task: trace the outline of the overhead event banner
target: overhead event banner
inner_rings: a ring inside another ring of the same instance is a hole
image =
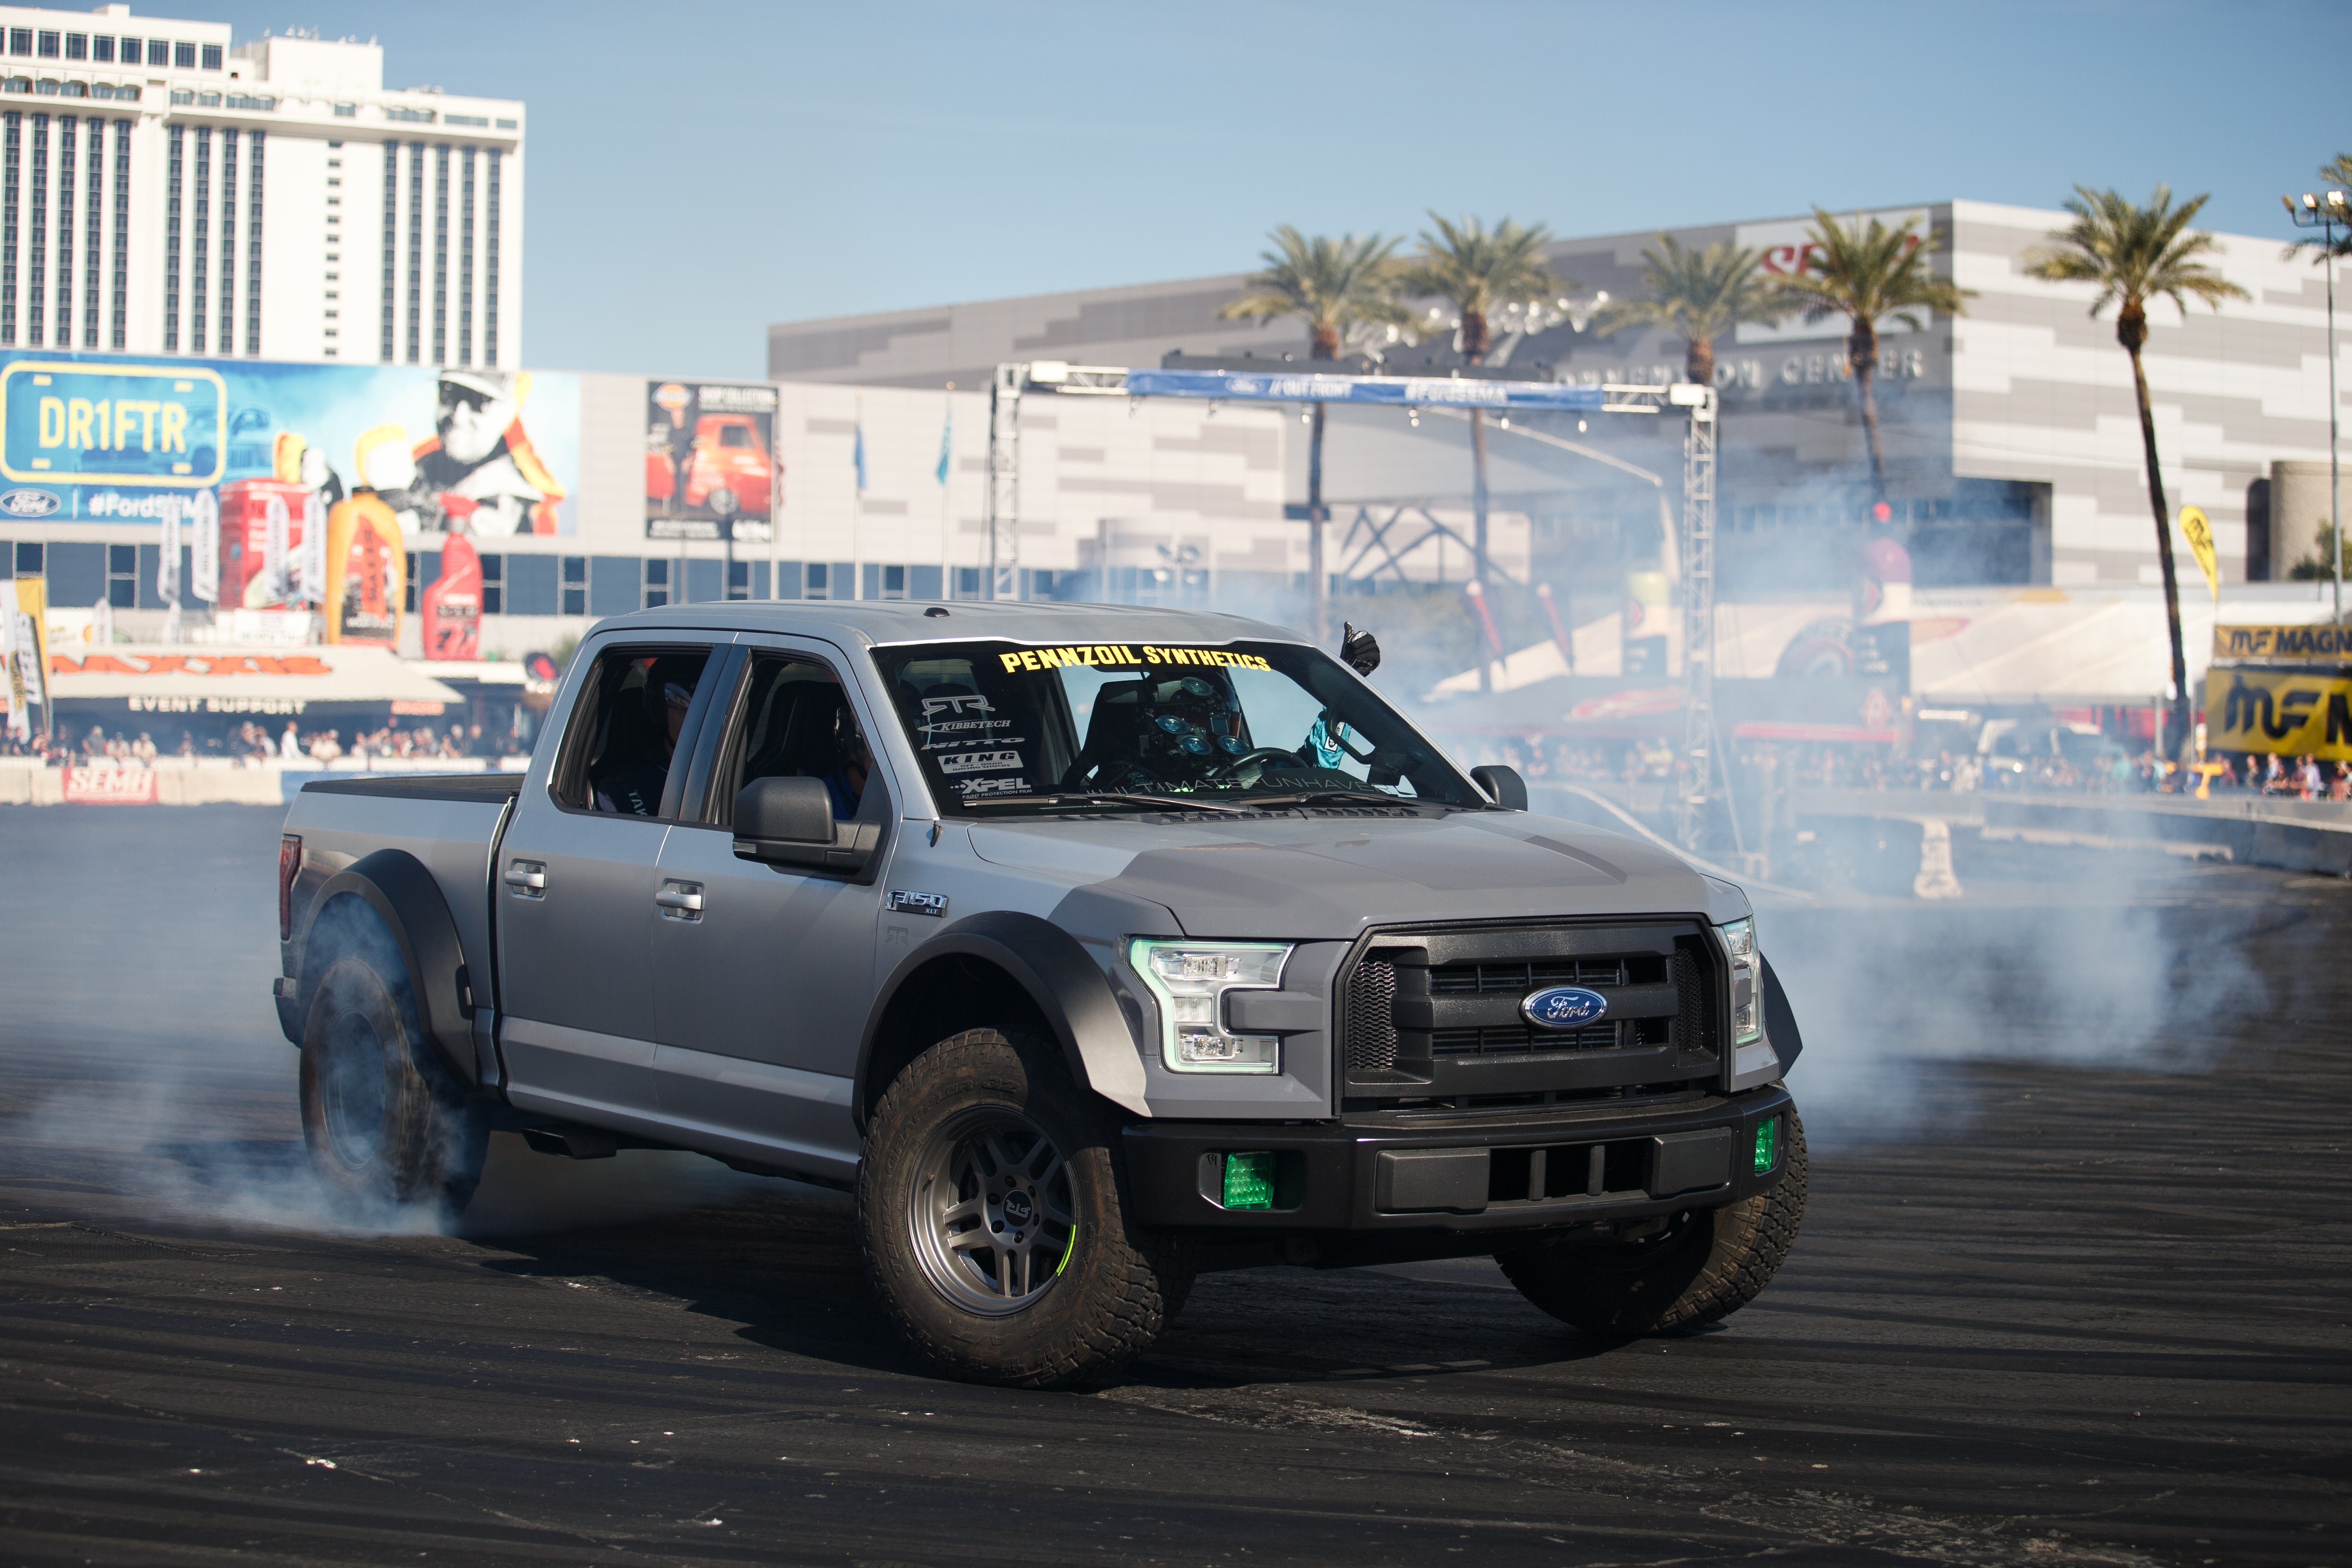
[[[2295,625],[2215,626],[2212,658],[2263,662],[2352,664],[2352,626],[2330,624]]]
[[[1446,377],[1376,377],[1310,374],[1267,374],[1130,368],[1127,373],[1125,391],[1134,396],[1175,396],[1231,401],[1332,402],[1400,405],[1441,405],[1477,408],[1543,410],[1597,410],[1608,403],[1608,395],[1599,386]]]
[[[782,464],[775,452],[776,387],[765,384],[670,381],[648,383],[646,495],[646,536],[657,539],[723,540],[765,544],[772,537],[774,512],[782,499]]]
[[[2214,668],[2208,673],[2205,708],[2209,749],[2314,756],[2335,761],[2352,761],[2352,677],[2294,671]]]
[[[29,740],[37,722],[46,731],[53,726],[54,714],[49,706],[46,585],[41,579],[0,580],[0,707],[5,709],[5,732],[20,742]]]
[[[163,358],[15,350],[0,352],[0,519],[141,523],[199,517],[204,496],[222,520],[223,583],[246,602],[279,603],[298,595],[306,523],[351,497],[372,491],[403,536],[573,534],[580,465],[579,384],[575,375],[509,370]],[[270,571],[245,561],[248,541],[269,540]]]

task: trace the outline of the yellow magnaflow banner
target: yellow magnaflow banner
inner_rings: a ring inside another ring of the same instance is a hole
[[[2180,525],[2217,605],[2219,584],[2217,554],[2209,520],[2200,508],[2191,506],[2183,508],[2179,515]]]
[[[2300,663],[2352,664],[2352,626],[2321,624],[2274,626],[2216,626],[2212,658],[2266,663]]]
[[[2217,668],[2209,673],[2205,703],[2209,749],[2315,756],[2334,761],[2352,761],[2352,678],[2330,673]]]

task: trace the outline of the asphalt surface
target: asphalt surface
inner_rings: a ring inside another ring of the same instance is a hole
[[[911,1363],[882,1326],[860,1275],[845,1200],[669,1154],[579,1164],[499,1145],[468,1236],[335,1234],[316,1217],[293,1106],[294,1058],[269,1016],[276,812],[68,807],[0,811],[0,1552],[6,1563],[977,1563],[1477,1560],[1549,1563],[2341,1563],[2352,1555],[2352,1338],[2346,1335],[2352,888],[2271,871],[2035,851],[1961,855],[1961,902],[1767,908],[1760,925],[1811,1037],[1791,1082],[1814,1130],[1812,1205],[1795,1255],[1766,1295],[1712,1332],[1612,1350],[1528,1307],[1484,1261],[1328,1275],[1277,1269],[1204,1279],[1179,1322],[1122,1383],[1088,1394],[1015,1393],[943,1383]]]

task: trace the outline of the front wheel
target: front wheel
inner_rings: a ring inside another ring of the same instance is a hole
[[[1801,1225],[1806,1200],[1808,1164],[1802,1126],[1792,1106],[1784,1112],[1784,1166],[1780,1181],[1762,1193],[1723,1208],[1684,1211],[1673,1216],[1662,1233],[1640,1241],[1608,1247],[1570,1247],[1551,1241],[1496,1254],[1507,1278],[1533,1305],[1591,1336],[1618,1342],[1693,1331],[1730,1314],[1759,1294],[1785,1260]]]
[[[975,1381],[1035,1388],[1079,1384],[1114,1370],[1150,1343],[1180,1304],[1192,1276],[1174,1247],[1129,1226],[1117,1171],[1115,1126],[1072,1081],[1056,1051],[1032,1037],[979,1028],[942,1040],[908,1067],[880,1100],[868,1127],[856,1194],[861,1240],[886,1308],[914,1347],[946,1372]]]

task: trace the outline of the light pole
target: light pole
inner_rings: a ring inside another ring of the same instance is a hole
[[[2341,528],[2336,353],[2334,320],[2333,283],[2338,246],[2335,232],[2337,226],[2352,227],[2352,207],[2344,190],[2331,189],[2324,194],[2304,193],[2299,206],[2294,198],[2282,197],[2296,227],[2321,229],[2321,257],[2326,270],[2326,329],[2330,412],[2331,532],[2332,541],[2333,619],[2341,624],[2344,616],[2343,589],[2345,550]]]

